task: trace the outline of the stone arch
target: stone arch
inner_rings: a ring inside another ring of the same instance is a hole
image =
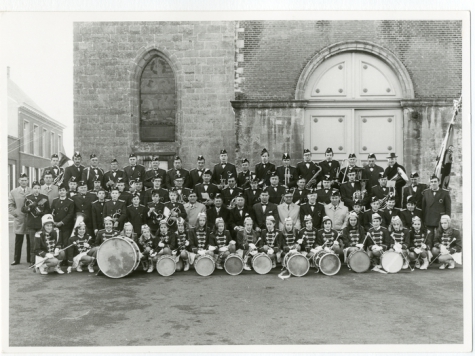
[[[302,71],[299,77],[296,88],[295,97],[296,100],[303,100],[304,98],[305,89],[312,74],[320,64],[330,57],[344,52],[353,51],[357,51],[369,53],[375,55],[389,65],[393,69],[401,84],[404,99],[414,99],[414,88],[409,73],[401,61],[390,51],[385,48],[371,42],[365,41],[344,41],[328,46],[317,53],[307,64]]]

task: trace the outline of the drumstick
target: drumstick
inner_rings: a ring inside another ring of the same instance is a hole
[[[438,253],[440,254],[430,262],[429,267],[439,256],[443,253]],[[446,246],[449,247],[455,240],[456,242],[456,238],[455,238]]]
[[[31,266],[29,266],[29,268],[33,268],[44,263],[48,258],[44,258],[43,260]],[[70,245],[65,248],[58,251],[58,253],[64,251],[70,247],[76,244],[74,243]]]

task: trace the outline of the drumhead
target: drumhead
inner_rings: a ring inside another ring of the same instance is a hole
[[[237,255],[229,255],[226,259],[224,263],[224,268],[227,273],[231,275],[238,275],[243,271],[244,263],[243,265],[243,260]]]
[[[272,268],[272,262],[270,258],[267,254],[258,254],[253,257],[252,262],[253,269],[254,269],[256,273],[261,274],[266,274],[270,272]]]
[[[329,276],[334,275],[339,272],[341,265],[340,259],[339,259],[338,255],[337,255],[333,253],[327,253],[321,257],[319,261],[319,268],[322,273]]]
[[[99,248],[97,252],[97,262],[100,269],[105,275],[111,278],[121,278],[126,276],[134,270],[138,260],[138,254],[134,247],[128,240],[118,237],[114,237],[104,241]]]
[[[288,258],[287,263],[287,268],[292,275],[298,277],[304,276],[308,271],[310,266],[308,259],[302,254],[294,254]]]
[[[214,260],[209,256],[205,255],[204,256],[200,256],[196,258],[194,265],[197,273],[202,276],[207,276],[211,275],[214,272],[215,266]]]
[[[395,273],[399,272],[402,268],[403,264],[403,257],[398,253],[394,251],[386,251],[381,257],[381,264],[384,270],[388,272],[389,273]]]
[[[176,263],[174,258],[170,256],[166,255],[167,256],[162,256],[158,258],[156,266],[157,271],[160,275],[165,276],[171,276],[176,270]]]
[[[348,257],[348,263],[352,271],[359,273],[365,272],[369,270],[371,263],[370,259],[366,252],[360,250],[358,251],[353,251]]]

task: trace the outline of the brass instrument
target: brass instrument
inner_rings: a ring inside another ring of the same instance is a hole
[[[236,198],[233,198],[230,203],[227,207],[227,209],[231,210],[235,208],[236,204]]]
[[[284,180],[284,184],[287,188],[289,186],[290,180],[290,169],[288,166],[286,167],[285,168]]]
[[[174,207],[170,212],[170,213],[167,218],[166,223],[169,226],[174,226],[172,225],[176,222],[174,221],[176,220],[172,219],[172,213],[174,213],[178,214],[182,211],[178,208],[180,207]]]
[[[26,197],[25,206],[28,207],[34,205],[34,207],[33,212],[30,207],[30,212],[34,218],[41,216],[40,214],[42,214],[44,209],[44,203],[48,200],[44,198],[40,200],[37,204],[33,201],[27,198]]]
[[[389,197],[393,197],[395,195],[395,191],[392,192],[390,191],[387,196],[380,200],[380,209],[385,209],[387,206],[387,202],[389,198]]]
[[[72,232],[71,236],[75,235],[74,234],[75,229],[82,223],[84,222],[84,214],[80,212],[76,213],[76,219]]]
[[[306,183],[305,187],[306,189],[310,189],[316,182],[316,180],[317,176],[321,173],[322,169],[322,167],[318,165],[316,165],[318,170],[317,171],[311,179]]]
[[[349,160],[347,158],[345,159],[337,161],[339,162],[339,166],[336,174],[336,181],[338,182],[341,171],[341,168],[345,162],[347,162],[346,167],[348,167],[349,163],[348,164]]]
[[[63,167],[62,171],[61,169],[70,159],[64,153],[60,153],[61,157],[61,158],[58,164],[58,167],[62,167],[58,170],[60,171],[59,173],[53,181],[53,184],[58,186],[59,187],[62,183],[63,185],[65,171]]]
[[[151,210],[150,213],[151,217],[154,224],[159,224],[159,223],[165,216],[161,213],[156,212],[155,210]],[[148,205],[149,208],[153,208],[154,203],[153,202],[149,202]]]
[[[120,217],[121,213],[121,209],[117,209],[117,211],[111,216],[113,217],[111,217],[114,222],[117,222]]]

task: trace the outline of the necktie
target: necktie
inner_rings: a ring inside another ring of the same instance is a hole
[[[267,205],[266,204],[262,204],[262,208],[263,212],[265,212]]]
[[[200,170],[198,170],[198,173],[201,178],[202,172],[201,170]]]
[[[352,181],[351,185],[354,189],[354,183]]]
[[[253,193],[254,196],[256,193],[256,191],[255,190],[252,191]]]
[[[370,168],[371,173],[374,169],[372,168]]]
[[[314,211],[314,205],[310,205],[312,212]]]
[[[438,191],[433,191],[433,195],[435,196],[437,192]]]
[[[113,175],[114,178],[116,176],[116,172],[114,170]]]
[[[266,168],[266,164],[263,164],[263,168],[265,169]]]
[[[230,194],[233,194],[233,190],[234,189],[230,188]]]
[[[132,166],[132,171],[136,170],[135,169],[135,166]]]
[[[242,209],[239,209],[240,216],[242,217]]]
[[[290,205],[288,205],[288,210],[290,210]]]
[[[308,163],[306,163],[307,170],[309,168],[310,164]]]
[[[94,168],[94,171],[96,175],[97,173],[97,168]]]
[[[207,191],[208,186],[206,183],[204,186],[205,191]]]
[[[226,164],[222,164],[222,165],[223,170],[226,166]]]
[[[332,162],[328,162],[329,166],[331,166]]]
[[[302,195],[302,191],[299,191],[299,195]]]

